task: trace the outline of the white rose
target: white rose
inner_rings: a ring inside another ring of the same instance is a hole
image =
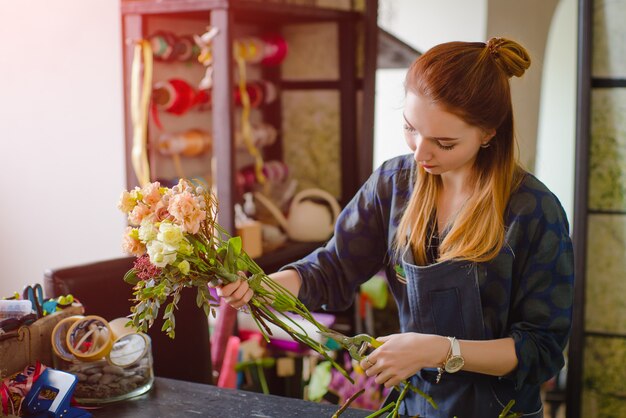
[[[147,243],[157,238],[158,230],[152,222],[148,220],[143,220],[138,230],[138,237],[141,242]]]
[[[177,225],[166,222],[162,222],[159,228],[159,231],[157,235],[157,239],[163,243],[169,250],[173,250],[177,251],[181,243],[184,239],[184,235],[182,229]]]
[[[155,240],[151,241],[147,244],[147,252],[149,256],[151,263],[160,268],[164,268],[166,265],[171,264],[176,261],[176,252],[169,249],[160,241]]]

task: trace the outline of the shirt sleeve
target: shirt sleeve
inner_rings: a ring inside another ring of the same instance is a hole
[[[518,390],[523,384],[540,384],[555,375],[564,365],[563,354],[571,328],[574,273],[574,266],[572,242],[569,236],[567,220],[560,205],[554,196],[537,196],[537,215],[526,222],[527,252],[519,268],[518,279],[513,278],[513,297],[511,303],[509,335],[514,339],[516,353],[518,360],[518,367],[508,378],[512,378]]]
[[[384,223],[380,209],[379,187],[380,183],[380,168],[366,182],[339,215],[335,228],[334,235],[326,245],[297,262],[287,265],[281,269],[296,269],[303,282],[297,297],[310,309],[324,309],[330,311],[339,311],[347,309],[352,303],[358,286],[378,272],[382,266],[387,246]]]

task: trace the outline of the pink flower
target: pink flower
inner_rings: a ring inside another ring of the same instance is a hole
[[[169,213],[173,216],[177,223],[181,225],[183,231],[194,234],[198,232],[202,221],[206,219],[206,212],[201,207],[199,203],[190,192],[184,191],[171,197],[169,202],[168,209]]]
[[[157,222],[161,222],[165,220],[174,220],[174,217],[170,214],[166,205],[163,201],[159,201],[156,205],[154,209],[154,221]]]
[[[124,252],[131,255],[140,256],[146,253],[146,249],[145,245],[138,239],[138,234],[136,229],[131,227],[127,227],[125,232],[123,236],[122,244],[122,248]]]
[[[151,207],[156,204],[161,200],[160,187],[160,182],[155,182],[147,185],[143,188],[141,192],[143,196],[143,202],[147,205]]]
[[[130,224],[136,226],[140,225],[143,219],[144,219],[152,214],[151,210],[145,205],[141,203],[134,207],[132,211],[129,213],[128,218]]]
[[[161,269],[157,267],[150,263],[149,257],[146,255],[137,258],[134,263],[134,269],[136,274],[139,279],[144,280],[148,280],[156,277],[161,274]]]

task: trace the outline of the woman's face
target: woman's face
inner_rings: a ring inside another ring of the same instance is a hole
[[[406,102],[403,115],[405,136],[406,142],[413,153],[416,162],[428,172],[435,175],[458,174],[469,174],[481,145],[486,143],[494,136],[495,131],[487,132],[481,128],[470,125],[457,116],[444,110],[440,105],[431,102],[418,94],[408,92],[406,96]]]

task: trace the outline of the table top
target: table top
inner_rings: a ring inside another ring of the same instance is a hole
[[[311,417],[331,417],[340,407],[335,405],[323,404],[297,399],[237,390],[220,388],[216,386],[176,380],[163,378],[156,378],[153,387],[148,393],[132,399],[104,406],[99,409],[89,410],[95,418],[129,418],[210,417],[247,418],[251,417],[266,418]],[[359,409],[349,409],[341,414],[341,418],[350,418],[365,417],[373,412]]]

